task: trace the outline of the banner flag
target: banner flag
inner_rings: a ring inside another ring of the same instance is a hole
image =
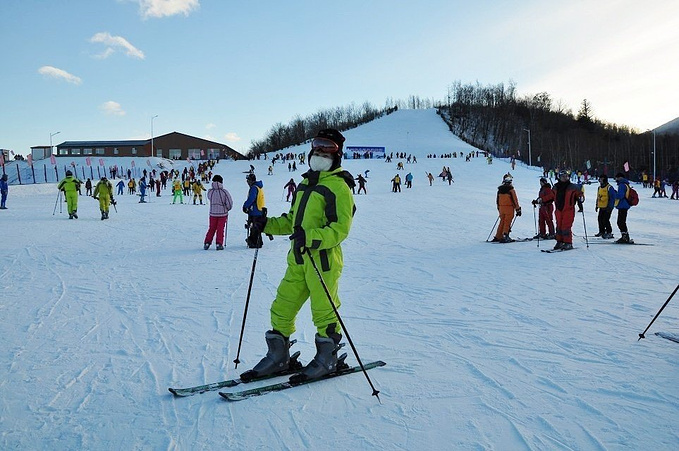
[[[54,155],[52,153],[50,156],[50,160],[51,164],[56,165],[56,159]]]
[[[629,172],[629,162],[625,162],[623,167],[624,167],[625,172]]]

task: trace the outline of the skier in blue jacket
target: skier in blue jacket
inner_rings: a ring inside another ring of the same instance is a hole
[[[617,184],[617,190],[615,204],[615,208],[618,210],[617,225],[621,233],[622,237],[615,242],[619,244],[633,244],[634,242],[629,237],[628,229],[626,224],[627,216],[630,205],[627,198],[629,187],[629,182],[622,173],[617,173],[615,177]]]

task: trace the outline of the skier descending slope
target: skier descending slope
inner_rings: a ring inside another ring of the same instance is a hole
[[[252,369],[242,374],[240,379],[245,380],[287,370],[290,361],[289,348],[290,337],[295,330],[295,318],[304,303],[310,298],[313,322],[317,330],[315,337],[316,353],[314,358],[302,371],[301,376],[305,379],[315,379],[334,372],[337,366],[337,352],[342,336],[338,318],[312,265],[311,258],[317,263],[334,304],[339,308],[338,285],[343,265],[343,256],[340,244],[349,234],[355,209],[351,188],[355,185],[352,175],[341,168],[342,149],[345,139],[339,131],[332,129],[320,130],[313,142],[309,156],[309,170],[295,192],[289,212],[279,217],[254,217],[252,226],[259,233],[278,235],[290,235],[291,247],[287,257],[287,269],[271,307],[271,328],[265,335],[268,351],[265,357]]]

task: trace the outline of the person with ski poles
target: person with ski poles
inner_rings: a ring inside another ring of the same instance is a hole
[[[521,209],[516,192],[512,184],[514,178],[508,173],[503,178],[503,183],[498,188],[496,199],[496,204],[498,211],[500,220],[496,234],[492,241],[493,242],[508,243],[514,241],[509,235],[515,213],[517,217],[521,216]]]
[[[80,190],[81,181],[74,177],[72,170],[67,170],[65,173],[66,176],[56,187],[63,192],[66,199],[69,219],[78,219],[77,211],[79,190]]]
[[[539,205],[539,213],[538,217],[539,225],[539,234],[534,237],[544,240],[547,239],[553,239],[555,235],[554,230],[553,216],[554,204],[554,195],[551,184],[549,182],[546,178],[542,177],[540,180],[541,187],[539,191],[538,196],[532,203],[533,206]]]
[[[315,336],[316,354],[312,361],[302,370],[299,377],[307,379],[319,378],[336,370],[338,362],[337,353],[342,336],[339,320],[330,301],[339,309],[338,287],[343,265],[343,257],[341,244],[350,232],[355,208],[351,188],[355,185],[352,175],[341,167],[342,151],[345,138],[338,130],[324,128],[312,141],[309,156],[309,171],[304,174],[288,213],[277,217],[258,216],[252,219],[254,232],[278,235],[289,235],[291,248],[287,255],[287,268],[271,307],[271,329],[264,334],[269,352],[253,369],[242,374],[241,379],[246,380],[287,370],[290,363],[289,345],[290,337],[295,331],[295,318],[305,302],[310,298],[312,317],[317,332]],[[322,272],[322,282],[315,271],[314,262]],[[325,293],[323,282],[327,288],[332,301]]]
[[[255,220],[266,216],[265,198],[263,188],[263,183],[257,180],[255,173],[249,173],[246,177],[246,181],[249,186],[248,196],[243,205],[242,209],[248,216],[246,227],[249,231],[246,241],[249,248],[260,248],[264,245],[261,236],[261,231],[259,232],[253,228]]]
[[[287,190],[286,202],[289,202],[291,197],[295,191],[297,186],[293,178],[291,178],[289,182],[284,185],[284,189],[288,189]]]
[[[100,209],[101,215],[101,220],[109,219],[110,204],[115,204],[115,200],[113,198],[113,187],[110,181],[103,175],[100,180],[95,187],[92,196],[95,199],[99,200]]]
[[[556,232],[555,237],[557,241],[553,250],[568,250],[573,249],[572,242],[572,226],[575,216],[575,207],[577,204],[579,213],[583,211],[584,194],[580,186],[570,182],[571,176],[566,169],[559,171],[558,180],[553,189],[555,200],[556,214]]]
[[[615,189],[609,184],[607,175],[601,175],[599,178],[600,186],[597,192],[597,202],[594,210],[598,212],[598,233],[594,235],[594,236],[606,239],[613,239],[612,228],[610,218],[615,205],[615,201],[617,193]]]

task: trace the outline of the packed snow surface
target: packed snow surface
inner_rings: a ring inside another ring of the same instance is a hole
[[[651,191],[640,188],[641,203],[630,211],[628,223],[632,239],[655,246],[622,246],[584,239],[584,225],[591,236],[598,230],[594,212],[596,185],[586,185],[585,215],[577,214],[573,229],[576,250],[554,254],[540,253],[555,242],[485,243],[497,218],[496,187],[510,170],[524,212],[511,233],[517,237],[534,236],[534,212],[530,200],[538,196],[540,169],[518,166],[512,172],[508,161],[481,158],[427,158],[427,154],[465,153],[475,150],[453,136],[433,110],[401,111],[346,132],[346,145],[387,146],[387,151],[417,155],[417,164],[395,159],[389,164],[381,160],[346,160],[344,166],[355,175],[369,169],[368,194],[355,195],[357,210],[349,238],[344,242],[345,267],[340,292],[341,314],[363,361],[384,360],[388,365],[367,373],[380,392],[380,403],[360,373],[229,404],[215,392],[175,399],[166,389],[235,378],[265,355],[264,333],[269,327],[269,307],[285,269],[289,240],[284,236],[266,242],[259,253],[238,370],[234,365],[254,251],[245,246],[245,215],[239,210],[247,191],[244,174],[251,162],[221,161],[215,169],[236,201],[230,214],[226,250],[201,249],[208,222],[208,206],[172,205],[169,191],[138,204],[138,196],[118,195],[117,212],[101,222],[97,201],[82,195],[78,208],[80,219],[68,220],[54,183],[10,187],[7,210],[1,211],[0,337],[0,449],[289,449],[673,450],[679,448],[678,345],[653,334],[656,331],[679,332],[679,299],[672,300],[642,341],[636,340],[679,282],[678,201],[650,198]],[[289,209],[282,186],[293,176],[298,183],[305,168],[288,173],[287,163],[274,165],[274,175],[266,175],[270,160],[253,161],[264,184],[270,216]],[[298,317],[295,350],[308,362],[314,352],[314,330],[307,304]],[[413,188],[391,193],[398,160],[414,175]],[[455,182],[450,185],[439,178],[430,186],[424,175],[450,166]]]

